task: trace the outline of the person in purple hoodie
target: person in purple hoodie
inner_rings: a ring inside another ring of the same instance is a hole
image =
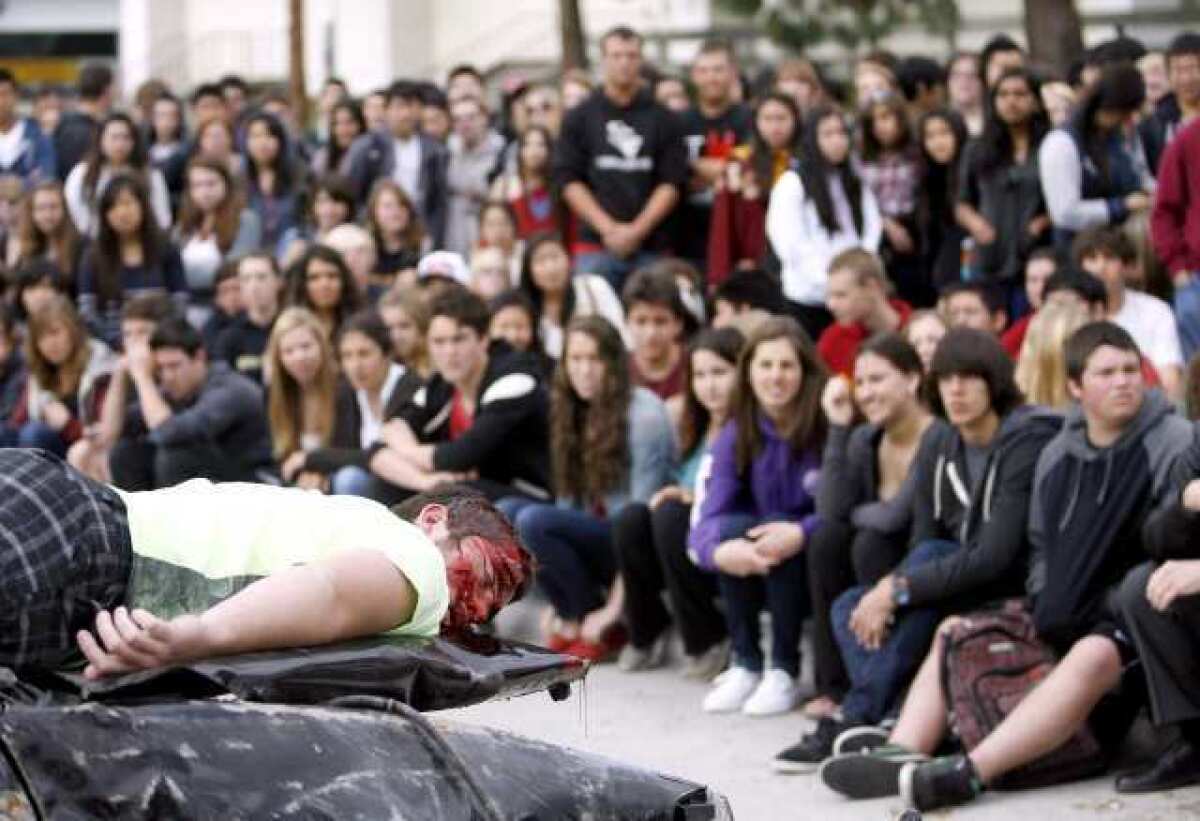
[[[819,405],[827,374],[810,339],[792,318],[773,317],[762,322],[750,335],[739,359],[737,392],[731,421],[723,428],[712,446],[711,471],[697,521],[689,537],[689,554],[700,567],[716,571],[733,645],[734,664],[717,681],[702,705],[706,712],[742,712],[753,716],[788,712],[797,703],[801,629],[807,606],[805,559],[801,553],[819,527],[815,501],[826,422]],[[759,631],[760,612],[765,605],[772,617],[771,668],[765,671]]]

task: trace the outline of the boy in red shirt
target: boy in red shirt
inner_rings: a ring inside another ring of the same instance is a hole
[[[902,300],[888,298],[892,289],[878,257],[864,249],[854,248],[838,254],[829,265],[826,306],[836,321],[821,334],[817,344],[820,355],[833,372],[847,375],[851,373],[858,350],[863,341],[878,333],[897,331],[904,326],[912,312],[911,306]]]

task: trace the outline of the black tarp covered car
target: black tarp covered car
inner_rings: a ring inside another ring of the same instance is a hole
[[[586,669],[575,659],[529,646],[472,636],[468,642],[373,639],[325,648],[254,654],[119,678],[90,688],[73,676],[0,670],[0,818],[37,819],[113,818],[148,819],[324,818],[333,819],[730,819],[726,800],[701,785],[495,730],[430,719],[419,712],[546,690],[561,698]]]

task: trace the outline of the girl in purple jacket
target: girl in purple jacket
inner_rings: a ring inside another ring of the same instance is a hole
[[[801,553],[819,525],[814,504],[826,423],[819,404],[827,374],[810,339],[793,319],[773,316],[751,332],[738,362],[738,384],[732,418],[713,443],[711,472],[698,521],[689,537],[689,552],[697,565],[717,572],[733,646],[734,665],[720,677],[703,702],[706,712],[740,711],[754,716],[790,711],[797,703],[801,628],[807,605],[805,562]],[[765,604],[771,616],[771,669],[764,671],[758,619]]]

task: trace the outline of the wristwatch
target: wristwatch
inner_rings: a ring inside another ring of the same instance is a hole
[[[897,575],[892,577],[892,584],[891,588],[893,604],[899,607],[907,607],[911,599],[907,577]]]

